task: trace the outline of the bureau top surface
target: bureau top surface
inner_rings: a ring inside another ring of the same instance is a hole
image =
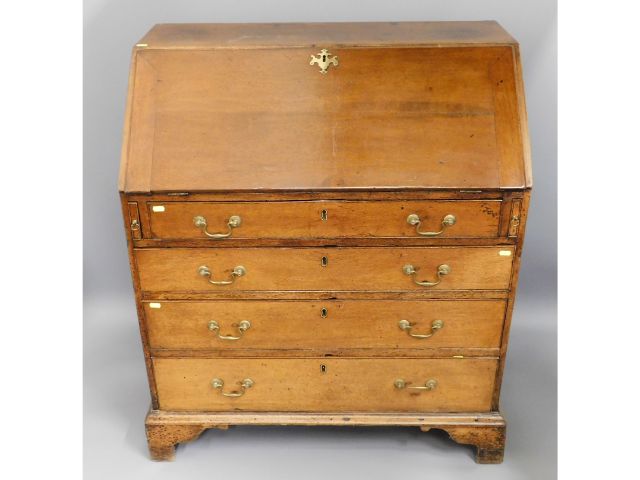
[[[153,27],[140,41],[153,48],[242,48],[319,46],[329,40],[333,46],[374,46],[476,44],[516,44],[515,40],[496,21],[478,21],[476,22],[393,22],[319,23],[223,24],[160,24]]]
[[[495,22],[403,22],[395,23],[271,24],[158,24],[135,46],[132,58],[119,187],[126,192],[243,191],[307,191],[412,189],[509,189],[530,187],[531,179],[526,114],[517,42]]]

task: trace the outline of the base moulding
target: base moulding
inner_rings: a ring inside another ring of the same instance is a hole
[[[194,440],[207,429],[226,429],[230,426],[251,425],[260,425],[341,426],[396,426],[417,427],[426,432],[432,429],[445,430],[456,443],[476,446],[476,462],[483,464],[502,463],[506,438],[506,423],[504,418],[499,412],[454,414],[434,413],[341,413],[245,412],[176,412],[151,409],[148,414],[145,421],[148,444],[151,457],[155,460],[170,460],[174,458],[176,445]]]

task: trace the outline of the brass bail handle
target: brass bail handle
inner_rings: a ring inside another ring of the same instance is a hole
[[[405,380],[401,379],[395,379],[394,384],[395,388],[399,390],[406,389],[418,390],[425,391],[431,391],[435,389],[437,385],[437,381],[434,379],[430,379],[425,382],[423,386],[410,386]]]
[[[207,278],[208,282],[214,285],[228,285],[233,283],[238,278],[244,276],[247,272],[245,267],[241,266],[236,266],[233,270],[230,275],[229,280],[216,281],[212,279],[212,273],[208,266],[204,265],[199,267],[197,271],[200,276]]]
[[[413,265],[408,264],[403,267],[403,273],[409,276],[413,276],[413,280],[415,284],[422,286],[428,287],[432,287],[437,285],[441,283],[442,277],[451,273],[451,267],[446,264],[442,264],[438,266],[436,271],[437,279],[436,281],[419,281],[415,279],[417,271]]]
[[[241,226],[242,220],[240,216],[234,215],[229,218],[227,224],[228,229],[227,233],[211,233],[207,230],[208,224],[206,217],[198,215],[193,218],[193,222],[196,228],[200,229],[207,237],[215,239],[220,239],[230,237],[233,229]]]
[[[407,218],[407,223],[416,227],[416,231],[419,235],[427,237],[434,237],[440,235],[449,227],[454,226],[457,220],[454,214],[448,214],[444,216],[441,222],[441,229],[436,232],[426,232],[420,231],[420,227],[422,223],[421,218],[416,214],[410,214]]]
[[[251,327],[251,323],[247,320],[242,320],[241,322],[232,324],[233,327],[237,328],[238,332],[238,336],[228,335],[220,335],[220,328],[219,323],[213,320],[209,322],[208,327],[209,330],[216,333],[216,335],[219,339],[226,340],[239,340],[247,330]]]
[[[419,339],[424,339],[432,337],[437,331],[443,328],[444,324],[443,320],[434,320],[431,325],[431,333],[427,334],[422,334],[412,333],[411,331],[414,325],[407,320],[400,320],[398,323],[399,328],[404,331],[406,331],[409,336]]]
[[[236,383],[240,386],[240,390],[228,392],[223,391],[224,383],[223,379],[215,378],[211,382],[211,386],[215,389],[219,390],[222,395],[226,397],[240,397],[244,395],[248,389],[252,387],[255,383],[252,379],[248,378]]]

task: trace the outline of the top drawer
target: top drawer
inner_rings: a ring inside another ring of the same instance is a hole
[[[401,237],[428,238],[494,238],[498,236],[501,200],[429,200],[425,201],[281,201],[259,202],[147,202],[152,238],[165,239],[209,239],[213,242],[220,242],[227,238],[249,239],[262,238]]]

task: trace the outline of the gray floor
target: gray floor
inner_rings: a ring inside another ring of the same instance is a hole
[[[223,479],[345,479],[349,478],[388,479],[394,478],[411,479],[530,479],[543,480],[556,478],[556,361],[555,306],[520,302],[516,306],[501,404],[508,422],[506,458],[502,465],[475,465],[472,448],[454,444],[443,431],[424,433],[412,428],[238,427],[225,431],[209,430],[195,442],[178,447],[176,462],[153,462],[148,459],[143,423],[149,399],[132,295],[128,298],[99,302],[87,299],[85,303],[84,422],[84,477],[90,480],[105,479]]]

